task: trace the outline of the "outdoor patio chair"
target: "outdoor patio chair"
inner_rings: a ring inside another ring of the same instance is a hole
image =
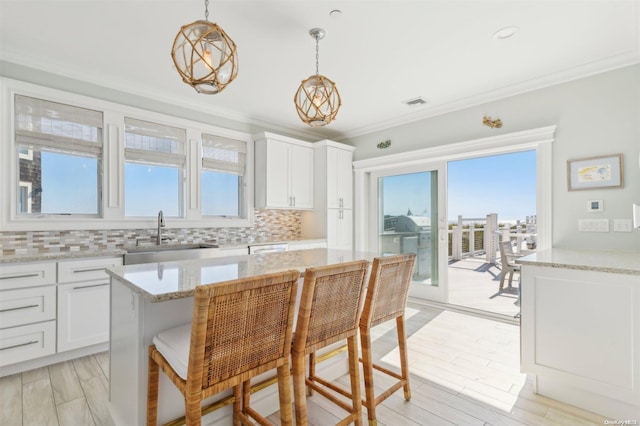
[[[501,261],[501,273],[499,291],[501,291],[504,289],[504,285],[505,279],[507,274],[509,274],[508,283],[508,287],[511,288],[512,284],[513,276],[514,272],[520,272],[520,265],[515,264],[513,261],[516,258],[520,256],[514,254],[512,248],[510,239],[505,241],[500,241],[499,246],[500,255]]]

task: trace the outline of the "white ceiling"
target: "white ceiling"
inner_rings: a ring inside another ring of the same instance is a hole
[[[182,82],[169,55],[174,38],[181,25],[204,18],[204,0],[94,0],[70,1],[0,0],[0,59],[232,119],[268,126],[312,139],[349,137],[634,63],[640,62],[640,1],[593,0],[589,1],[484,1],[429,0],[359,1],[241,1],[209,1],[210,20],[219,24],[237,44],[240,64],[239,77],[218,95],[201,95]],[[299,120],[292,99],[300,81],[315,73],[315,41],[307,32],[314,27],[321,27],[328,33],[320,43],[320,73],[336,81],[343,103],[336,120],[323,128],[310,128]],[[491,37],[497,30],[509,26],[520,27],[515,37],[503,41]],[[420,96],[429,104],[412,108],[402,102]],[[334,8],[343,11],[336,17],[329,15]]]

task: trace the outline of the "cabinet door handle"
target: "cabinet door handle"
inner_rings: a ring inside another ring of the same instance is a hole
[[[76,273],[93,272],[98,271],[102,271],[107,267],[99,267],[97,268],[79,269],[74,270],[71,272]]]
[[[8,308],[0,310],[0,313],[8,312],[18,310],[27,309],[37,307],[41,305],[35,304],[31,304],[33,305],[19,306],[21,307]]]
[[[8,279],[23,278],[33,277],[37,277],[41,274],[37,273],[31,273],[29,274],[17,275],[0,277],[0,280]]]
[[[98,287],[107,286],[110,284],[108,283],[101,283],[103,284],[98,284],[82,286],[73,287],[73,290],[89,288]]]
[[[0,351],[5,350],[11,349],[19,347],[31,345],[39,342],[37,341],[31,341],[29,342],[23,343],[10,346],[6,347],[0,348]]]
[[[296,203],[295,194],[293,197],[293,207],[295,207]]]
[[[293,197],[291,196],[289,196],[289,206],[292,207],[293,205],[293,200],[292,202]]]

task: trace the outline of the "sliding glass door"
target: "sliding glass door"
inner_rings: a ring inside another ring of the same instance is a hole
[[[370,243],[380,255],[387,255],[405,253],[416,253],[416,259],[410,296],[417,298],[444,302],[446,295],[446,264],[441,259],[443,252],[446,256],[446,230],[444,216],[443,182],[444,174],[441,167],[422,167],[412,170],[405,168],[388,170],[372,173],[370,183],[371,194],[370,219]],[[445,242],[444,250],[441,241]]]

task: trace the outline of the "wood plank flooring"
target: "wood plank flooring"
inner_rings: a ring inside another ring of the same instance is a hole
[[[450,425],[488,426],[555,425],[603,425],[606,418],[533,393],[533,383],[519,372],[519,327],[508,324],[447,311],[414,307],[407,309],[407,332],[409,336],[409,357],[411,376],[412,397],[410,401],[404,401],[401,390],[385,401],[377,410],[379,426]],[[59,425],[63,426],[114,425],[108,413],[108,353],[102,353],[6,377],[0,379],[0,425]],[[374,357],[395,370],[398,364],[393,321],[375,328]],[[309,425],[322,426],[335,424],[343,412],[316,393],[309,400]],[[376,374],[376,387],[382,387],[390,381],[385,375]],[[273,423],[280,424],[277,413],[268,417]],[[338,379],[343,385],[348,385],[348,375]]]

